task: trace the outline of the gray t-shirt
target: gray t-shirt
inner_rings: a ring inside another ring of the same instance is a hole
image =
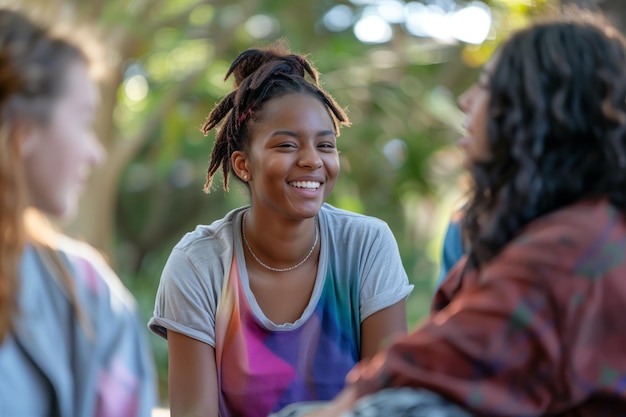
[[[26,245],[20,262],[19,287],[14,325],[0,346],[0,417],[65,417],[90,416],[113,417],[124,416],[149,417],[156,402],[155,371],[143,321],[139,315],[134,298],[100,255],[94,249],[83,243],[59,236],[53,253],[35,245]],[[72,296],[63,280],[52,254],[63,264],[71,281]]]
[[[321,249],[316,282],[310,301],[301,318],[292,323],[275,324],[264,315],[251,292],[245,267],[241,234],[241,216],[248,207],[238,208],[210,225],[200,225],[192,232],[186,234],[174,248],[164,268],[157,294],[153,317],[149,322],[150,330],[163,337],[167,337],[167,330],[172,330],[215,347],[215,318],[225,276],[230,270],[234,250],[237,254],[242,285],[254,316],[261,325],[271,331],[296,329],[310,316],[319,300],[326,279],[357,279],[353,284],[358,286],[358,312],[361,322],[373,314],[400,301],[408,296],[413,288],[402,265],[396,241],[387,224],[379,219],[339,209],[324,203],[319,213]],[[327,278],[329,262],[336,263],[330,269],[335,272],[331,278]]]

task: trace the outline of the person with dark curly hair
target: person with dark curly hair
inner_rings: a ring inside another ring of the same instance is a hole
[[[618,417],[626,415],[626,321],[624,317],[626,287],[626,42],[620,33],[600,17],[580,12],[535,24],[512,35],[485,66],[477,83],[458,99],[464,113],[467,136],[462,141],[473,185],[461,224],[468,241],[467,255],[456,265],[438,290],[432,312],[419,327],[369,360],[361,361],[348,376],[349,385],[330,405],[310,415],[325,416],[526,416]]]
[[[340,126],[349,124],[346,113],[318,83],[318,72],[305,57],[292,53],[280,43],[270,48],[246,50],[236,58],[225,76],[235,75],[235,89],[210,112],[202,131],[206,134],[220,124],[211,156],[205,190],[209,191],[214,174],[221,168],[226,191],[230,175],[242,181],[250,192],[250,205],[233,210],[223,218],[185,235],[173,250],[162,273],[150,329],[168,340],[170,405],[172,416],[265,416],[295,401],[330,400],[344,387],[346,374],[358,361],[373,356],[387,339],[407,331],[405,300],[411,290],[393,234],[386,223],[378,219],[342,210],[325,203],[337,180],[340,169],[337,142]]]

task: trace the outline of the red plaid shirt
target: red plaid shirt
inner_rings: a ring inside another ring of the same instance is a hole
[[[604,200],[583,202],[557,211],[534,221],[495,258],[481,270],[463,273],[465,259],[456,265],[436,295],[433,312],[412,334],[399,340],[368,363],[359,364],[350,376],[362,396],[386,387],[405,386],[420,387],[435,391],[480,416],[539,416],[614,417],[626,415],[626,219]]]

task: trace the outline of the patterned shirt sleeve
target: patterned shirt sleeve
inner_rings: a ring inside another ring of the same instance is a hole
[[[480,415],[493,416],[511,415],[524,416],[560,415],[564,410],[578,408],[580,416],[619,416],[614,401],[621,401],[621,412],[626,402],[623,385],[626,380],[626,359],[622,353],[626,342],[626,325],[621,317],[626,293],[624,289],[626,238],[625,225],[604,206],[576,208],[539,225],[507,246],[498,257],[480,271],[463,272],[462,264],[457,266],[438,294],[447,292],[449,302],[441,304],[442,310],[435,310],[417,330],[365,364],[359,364],[349,377],[361,397],[388,387],[408,386],[424,388],[437,393]],[[615,400],[606,401],[607,395]]]

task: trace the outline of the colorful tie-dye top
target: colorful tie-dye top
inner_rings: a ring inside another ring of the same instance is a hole
[[[548,416],[611,417],[626,416],[626,249],[626,223],[623,215],[603,200],[583,202],[557,211],[534,221],[493,260],[479,271],[464,271],[464,259],[451,271],[436,296],[433,313],[411,334],[394,344],[371,363],[359,365],[349,377],[356,385],[360,396],[388,387],[408,386],[425,388],[444,396],[480,416]]]
[[[165,337],[169,329],[207,343],[215,348],[221,417],[242,416],[265,416],[293,402],[332,399],[343,387],[346,374],[360,358],[360,323],[370,315],[407,297],[412,289],[402,265],[396,242],[388,226],[381,220],[341,210],[325,204],[318,214],[321,247],[317,274],[311,298],[301,317],[293,323],[275,324],[264,315],[251,291],[246,270],[241,237],[241,215],[247,208],[237,209],[209,226],[199,226],[176,245],[163,271],[155,305],[155,311],[149,325],[154,332]]]
[[[309,317],[303,317],[297,327],[287,330],[269,330],[258,322],[247,299],[235,259],[232,265],[227,284],[224,286],[216,320],[216,358],[221,396],[220,416],[265,416],[293,402],[333,398],[344,385],[345,376],[359,359],[360,330],[358,304],[350,301],[358,298],[358,287],[347,281],[325,280],[320,299]]]

